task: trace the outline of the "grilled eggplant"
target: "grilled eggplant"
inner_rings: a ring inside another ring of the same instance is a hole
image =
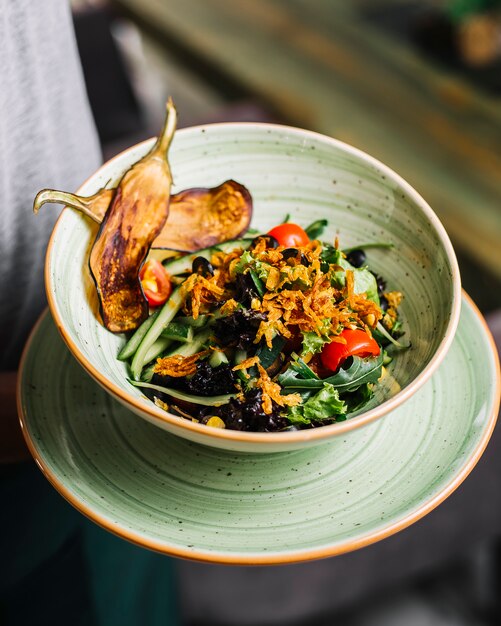
[[[177,117],[174,105],[169,99],[164,127],[153,149],[124,174],[113,196],[112,202],[107,210],[90,254],[89,265],[98,291],[103,321],[106,328],[113,332],[126,332],[136,329],[148,315],[148,304],[142,290],[139,278],[139,271],[150,249],[151,245],[162,229],[168,217],[172,177],[167,157],[167,153],[175,130]]]

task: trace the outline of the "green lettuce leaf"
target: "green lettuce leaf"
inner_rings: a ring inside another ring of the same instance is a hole
[[[380,303],[379,298],[376,278],[368,269],[364,268],[354,269],[354,292],[357,294],[365,293],[368,299],[374,302],[379,306]]]
[[[326,343],[330,343],[330,338],[328,337],[318,335],[314,332],[303,332],[302,349],[302,355],[309,353],[314,354],[321,351],[323,347]]]
[[[258,259],[254,258],[250,251],[245,250],[242,254],[238,262],[235,266],[235,272],[239,274],[245,273],[248,271],[252,273],[266,284],[271,266],[268,264],[263,262]]]
[[[238,262],[235,266],[235,273],[242,274],[249,267],[253,264],[254,260],[253,256],[250,252],[246,250],[242,254]]]
[[[359,294],[365,293],[368,299],[374,302],[379,306],[380,303],[379,298],[376,278],[367,268],[354,268],[348,264],[346,265],[350,266],[345,269],[352,269],[354,276],[354,293]],[[337,271],[331,272],[331,284],[335,287],[339,289],[343,288],[346,283],[346,274],[345,270],[339,270]]]
[[[320,421],[343,415],[347,412],[347,407],[345,402],[339,398],[339,392],[333,385],[324,382],[322,388],[302,405],[290,408],[287,417],[291,423],[308,424],[312,421]]]

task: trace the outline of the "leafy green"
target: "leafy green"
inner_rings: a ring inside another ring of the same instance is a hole
[[[410,347],[410,343],[406,345],[399,342],[389,333],[381,322],[378,322],[376,329],[373,332],[374,337],[378,340],[386,340],[392,344],[398,349],[406,349]]]
[[[320,259],[327,264],[332,264],[341,265],[342,260],[346,262],[341,251],[333,246],[323,242],[322,249],[320,256]]]
[[[265,282],[268,278],[271,267],[269,264],[263,262],[258,259],[254,258],[250,251],[244,251],[235,267],[235,273],[242,274],[248,272],[252,275],[253,271],[256,277]],[[251,277],[254,279],[254,276]]]
[[[354,292],[357,294],[365,293],[368,299],[374,302],[379,306],[380,303],[378,294],[377,281],[374,275],[366,268],[354,269]]]
[[[354,293],[359,294],[365,293],[368,299],[374,302],[379,306],[380,303],[379,298],[376,277],[366,268],[354,268],[345,261],[344,264],[349,266],[345,268],[352,270],[354,277]],[[340,270],[331,272],[331,284],[335,287],[339,289],[343,288],[346,283],[346,270]]]
[[[343,248],[343,253],[347,254],[354,250],[364,250],[374,248],[392,249],[396,245],[392,242],[371,242],[369,243],[365,243],[354,246],[347,248]]]
[[[317,335],[317,333],[313,332],[303,332],[302,351],[302,355],[309,353],[314,354],[321,351],[324,345],[330,342],[330,338],[322,335],[322,336]]]
[[[265,287],[263,283],[257,273],[253,268],[249,268],[249,273],[252,279],[258,293],[261,298],[265,295],[266,292]]]
[[[347,403],[348,412],[351,413],[366,405],[373,395],[372,387],[370,383],[366,383],[354,391],[349,393],[343,394],[343,399]]]
[[[290,390],[320,388],[325,383],[331,384],[342,392],[353,391],[365,383],[369,383],[377,382],[381,375],[383,356],[383,351],[376,357],[352,357],[352,362],[346,369],[341,367],[337,373],[326,379],[306,379],[300,376],[293,366],[289,367],[284,373],[279,376],[278,381],[281,386]]]
[[[291,423],[309,424],[312,421],[321,421],[326,419],[330,419],[336,416],[345,414],[347,410],[346,403],[339,398],[339,391],[331,384],[323,382],[323,387],[314,395],[307,400],[304,404],[290,408],[287,417]]]
[[[400,336],[403,334],[401,330],[402,326],[403,326],[402,321],[397,319],[394,323],[391,330],[391,334],[395,337]]]
[[[328,219],[321,219],[315,221],[307,227],[306,226],[305,231],[309,238],[313,240],[317,239],[323,232],[325,228],[328,224]]]
[[[272,347],[270,348],[265,344],[259,346],[258,350],[256,352],[256,356],[258,356],[260,361],[261,366],[266,369],[272,365],[275,361],[280,353],[286,342],[285,338],[278,334],[272,339]]]
[[[235,394],[228,394],[213,396],[199,396],[194,394],[190,394],[179,390],[145,382],[128,379],[131,384],[137,387],[152,389],[166,394],[176,399],[206,406],[220,406],[229,403],[230,400],[235,397]]]
[[[291,368],[300,375],[300,377],[307,379],[314,379],[319,380],[319,378],[307,364],[300,358],[294,353],[290,356],[295,360],[291,364]]]
[[[248,267],[252,265],[254,258],[249,250],[245,250],[242,254],[238,262],[235,266],[235,273],[242,274]]]

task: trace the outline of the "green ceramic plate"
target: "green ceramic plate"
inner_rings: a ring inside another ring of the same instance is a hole
[[[49,314],[43,316],[25,351],[19,382],[19,405],[24,434],[37,461],[49,481],[78,509],[109,530],[136,543],[172,555],[208,561],[245,564],[294,562],[338,554],[375,542],[411,524],[439,504],[462,482],[481,456],[495,424],[499,399],[499,367],[493,344],[483,320],[469,300],[464,297],[458,332],[448,355],[430,381],[402,406],[374,423],[312,448],[271,454],[236,453],[199,445],[175,436],[139,418],[109,396],[79,366],[61,340]]]

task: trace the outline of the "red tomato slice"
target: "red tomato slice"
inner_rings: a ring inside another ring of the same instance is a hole
[[[351,356],[367,357],[368,356],[377,356],[380,352],[380,348],[376,341],[363,330],[359,329],[352,330],[348,329],[344,329],[340,336],[346,340],[346,344],[337,342],[333,342],[325,345],[320,355],[323,366],[331,371],[336,371],[345,359]]]
[[[304,246],[308,244],[310,240],[304,229],[297,225],[292,223],[284,223],[273,228],[267,233],[274,237],[281,246],[292,247]]]
[[[168,274],[162,264],[155,259],[150,259],[141,268],[139,276],[144,294],[148,302],[151,307],[156,307],[164,304],[171,294],[172,286]]]

